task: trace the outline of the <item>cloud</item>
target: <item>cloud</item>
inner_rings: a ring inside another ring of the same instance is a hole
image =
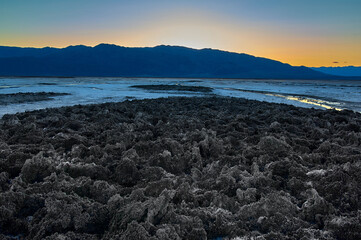
[[[337,61],[332,62],[335,64],[336,64],[340,63]]]

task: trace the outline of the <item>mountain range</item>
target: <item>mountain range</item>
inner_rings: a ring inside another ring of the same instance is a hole
[[[100,44],[94,47],[80,45],[63,48],[25,48],[0,46],[0,76],[59,76],[68,77],[85,76],[108,77],[168,77],[191,78],[243,78],[276,79],[340,79],[341,77],[327,74],[305,67],[296,67],[270,59],[257,57],[249,55],[210,49],[203,49],[199,50],[185,47],[163,45],[154,47],[132,48],[108,44]]]
[[[356,76],[361,77],[361,66],[347,66],[343,67],[325,67],[311,68],[311,69],[322,72],[328,74],[343,76]]]

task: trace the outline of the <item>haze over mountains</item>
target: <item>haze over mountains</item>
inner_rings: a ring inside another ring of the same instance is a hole
[[[79,76],[129,77],[149,77],[212,78],[259,78],[282,79],[341,79],[339,77],[326,74],[304,67],[296,67],[269,59],[256,57],[249,55],[210,49],[198,50],[184,47],[172,46],[163,46],[140,48],[130,48],[106,44],[101,44],[94,47],[82,46],[70,46],[62,49],[54,48],[34,48],[0,47],[0,76],[62,76],[66,77]]]

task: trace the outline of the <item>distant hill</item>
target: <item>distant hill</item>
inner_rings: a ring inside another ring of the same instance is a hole
[[[117,76],[130,77],[178,77],[185,78],[189,77],[196,78],[257,78],[280,79],[336,79],[340,77],[325,74],[305,67],[296,67],[273,60],[242,54],[210,49],[198,50],[184,47],[172,46],[160,46],[149,48],[130,48],[106,44],[101,44],[94,47],[82,46],[70,46],[62,49],[54,48],[34,48],[0,47],[0,76],[104,76],[113,77]]]
[[[361,77],[361,66],[358,67],[354,66],[348,66],[346,67],[327,67],[311,68],[314,70],[319,71],[323,73],[335,75],[344,76],[357,76]]]

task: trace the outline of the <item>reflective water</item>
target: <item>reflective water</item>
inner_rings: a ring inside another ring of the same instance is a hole
[[[299,80],[243,80],[235,79],[231,80],[219,79],[167,79],[145,78],[0,78],[0,94],[16,93],[21,92],[54,92],[69,93],[72,95],[54,97],[51,101],[46,101],[18,104],[0,105],[0,116],[10,113],[53,107],[67,106],[71,105],[123,101],[127,99],[136,99],[155,98],[173,96],[203,96],[208,94],[193,92],[165,91],[151,91],[129,87],[133,85],[162,84],[177,84],[189,86],[205,86],[213,88],[213,94],[218,95],[244,98],[262,101],[291,104],[296,106],[320,108],[324,109],[329,108],[334,108],[337,110],[348,109],[361,112],[361,81]]]

